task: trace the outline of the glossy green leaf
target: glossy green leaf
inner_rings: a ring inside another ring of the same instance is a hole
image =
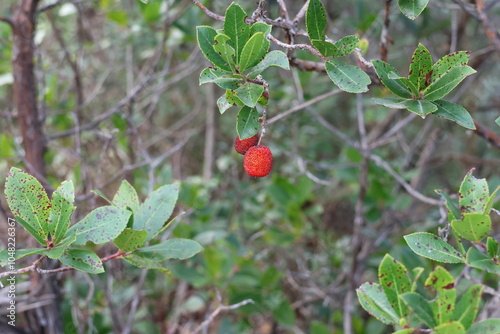
[[[137,212],[140,205],[139,199],[136,191],[132,185],[126,180],[123,180],[120,185],[118,190],[113,198],[112,203],[119,208],[124,209],[130,208],[134,213]]]
[[[489,237],[487,238],[487,242],[486,244],[488,253],[491,258],[494,258],[498,253],[499,245],[498,241],[497,241],[491,237]]]
[[[7,202],[12,212],[15,216],[20,218],[18,222],[25,227],[28,231],[40,244],[44,245],[49,233],[48,222],[47,222],[51,208],[51,204],[46,192],[38,180],[29,174],[17,168],[13,167],[9,171],[5,185],[5,193]]]
[[[95,209],[69,229],[67,235],[76,234],[75,245],[83,245],[90,241],[96,244],[104,243],[112,240],[115,238],[124,230],[131,215],[130,211],[112,206],[104,206]]]
[[[126,228],[118,237],[114,239],[114,244],[122,251],[127,252],[132,251],[138,248],[143,246],[147,238],[148,234],[146,230],[140,230],[140,231],[129,229],[131,228]]]
[[[405,102],[405,107],[410,111],[424,118],[429,114],[435,112],[438,108],[436,105],[431,102],[424,100],[410,100]]]
[[[473,324],[466,333],[467,334],[500,334],[500,319],[487,319],[480,322]]]
[[[54,247],[48,250],[47,250],[46,254],[49,258],[53,259],[57,259],[61,257],[68,247],[76,241],[76,234],[72,234],[67,236],[62,240]]]
[[[411,283],[407,275],[407,271],[403,264],[400,263],[388,254],[386,254],[379,266],[378,272],[379,282],[385,293],[389,302],[399,317],[404,317],[408,311],[406,306],[399,297],[402,293],[410,292],[411,288]]]
[[[363,283],[356,291],[359,301],[361,305],[366,311],[379,320],[386,324],[396,324],[399,322],[399,318],[391,305],[384,292],[383,288],[379,285],[375,283]]]
[[[255,107],[259,99],[264,91],[264,85],[256,84],[249,82],[244,85],[233,91],[238,98],[248,107]]]
[[[453,278],[449,272],[441,266],[437,266],[435,270],[430,273],[425,283],[425,287],[432,287],[436,292],[436,296],[430,304],[431,308],[432,308],[436,324],[440,325],[450,321],[453,313],[456,297],[456,290]]]
[[[207,83],[215,83],[220,87],[224,89],[236,89],[244,82],[244,78],[238,75],[233,75],[231,72],[221,71],[214,68],[206,68],[200,73],[200,77],[199,84],[201,85]]]
[[[426,83],[430,78],[432,67],[432,57],[430,53],[427,48],[423,44],[419,44],[412,57],[409,69],[409,74],[408,78],[416,87],[420,91],[426,87]]]
[[[131,264],[139,268],[148,269],[158,270],[166,274],[170,274],[170,270],[166,269],[166,264],[149,258],[147,254],[140,254],[132,253],[122,258]]]
[[[187,259],[195,255],[200,252],[203,248],[199,243],[193,240],[187,239],[176,238],[172,238],[165,241],[159,244],[152,246],[145,247],[137,249],[135,253],[138,254],[146,254],[156,261],[163,261],[171,259],[178,259],[182,260]]]
[[[463,220],[455,220],[450,223],[455,232],[456,233],[463,238],[468,240],[478,242],[487,236],[488,236],[491,231],[491,220],[490,216],[480,213],[463,213]]]
[[[458,66],[459,67],[467,65],[470,55],[470,51],[459,51],[446,55],[437,61],[432,67],[431,83],[440,78],[447,73],[453,68]]]
[[[389,64],[383,61],[379,60],[373,60],[372,63],[376,72],[377,76],[378,76],[385,87],[394,94],[400,97],[407,98],[412,98],[413,96],[409,88],[399,79],[389,79],[389,73],[393,72],[397,74],[396,69]]]
[[[472,130],[476,129],[473,119],[465,108],[459,105],[443,100],[436,100],[432,102],[439,108],[433,114],[438,116],[452,121],[468,129],[472,129]]]
[[[467,252],[466,263],[470,266],[478,269],[485,270],[496,275],[500,275],[500,265],[493,261],[490,257],[473,247],[470,247]]]
[[[89,250],[77,249],[69,249],[58,259],[65,265],[74,268],[81,271],[87,272],[92,274],[96,274],[104,272],[103,264],[98,256],[93,252]]]
[[[328,75],[333,82],[342,90],[351,93],[362,93],[368,91],[368,86],[371,82],[371,81],[368,75],[356,66],[343,64],[343,63],[336,60],[330,60],[325,64]]]
[[[224,25],[224,33],[228,38],[228,43],[232,48],[235,52],[235,56],[234,63],[239,63],[240,56],[244,47],[248,40],[250,36],[250,26],[244,22],[247,15],[240,5],[232,3],[227,9],[225,14]]]
[[[222,57],[219,53],[214,50],[215,38],[217,34],[216,30],[211,27],[207,26],[198,26],[196,30],[197,34],[197,39],[199,47],[202,52],[207,59],[208,60],[213,63],[216,67],[227,71],[231,71],[231,69],[227,63]]]
[[[469,329],[475,320],[477,316],[483,290],[483,286],[479,284],[476,284],[469,287],[456,304],[452,316],[452,320],[458,321],[463,325],[465,329]]]
[[[347,55],[354,51],[354,49],[358,46],[359,42],[359,40],[356,36],[352,35],[347,35],[349,36],[345,36],[338,41],[334,44],[336,51],[330,56],[335,57],[339,57]]]
[[[447,322],[449,323],[444,323],[438,326],[433,329],[432,334],[463,334],[467,333],[463,325],[459,322]]]
[[[445,205],[449,211],[452,215],[454,219],[458,220],[461,219],[461,214],[456,204],[450,197],[447,193],[441,190],[436,190],[436,194],[437,192],[445,201]]]
[[[412,20],[416,19],[422,12],[426,7],[429,1],[430,0],[398,0],[398,5],[402,13],[407,17]]]
[[[454,67],[444,74],[439,78],[432,82],[423,92],[426,100],[433,101],[441,99],[449,93],[463,80],[468,76],[477,72],[469,66],[461,66],[459,67]]]
[[[217,100],[217,104],[220,114],[222,114],[234,105],[230,103],[229,103],[226,98],[226,95],[224,94]]]
[[[306,29],[308,33],[310,40],[325,40],[326,16],[326,11],[323,5],[320,0],[310,0],[308,6],[306,13]]]
[[[462,254],[437,236],[430,233],[422,232],[418,232],[409,235],[403,236],[408,245],[416,254],[439,262],[452,263],[463,263],[465,260]]]
[[[283,52],[278,50],[274,50],[266,54],[263,60],[254,66],[246,70],[246,74],[251,78],[254,78],[261,74],[264,70],[270,67],[279,67],[288,70],[290,70],[288,57]]]
[[[243,73],[246,69],[254,66],[263,60],[268,50],[269,43],[266,39],[264,33],[258,32],[251,37],[244,46],[240,56],[239,65],[239,71]]]
[[[406,109],[405,102],[409,101],[408,99],[398,98],[372,98],[372,101],[377,104],[380,105],[390,108],[397,109]]]
[[[327,41],[321,40],[311,40],[311,44],[325,57],[330,57],[338,51],[336,47],[333,43]]]
[[[402,300],[405,302],[408,307],[414,311],[417,316],[427,327],[432,328],[436,326],[435,318],[431,307],[428,302],[424,297],[417,293],[409,292],[401,295]]]
[[[470,213],[483,213],[490,197],[488,184],[486,179],[478,179],[473,176],[474,167],[467,173],[462,182],[459,191],[459,204],[461,212]]]
[[[160,230],[171,215],[173,211],[178,198],[179,190],[179,184],[174,184],[172,185],[165,185],[152,192],[141,205],[134,217],[133,230],[146,230],[148,233],[147,241],[154,237],[159,230]]]
[[[234,106],[244,106],[244,104],[236,94],[234,91],[235,90],[226,90],[225,98],[227,102],[228,103]]]
[[[214,49],[222,58],[229,66],[231,72],[235,72],[236,55],[235,50],[229,43],[230,38],[224,34],[219,34],[215,36],[215,43],[213,46]]]
[[[257,22],[253,24],[252,24],[250,28],[250,36],[251,36],[259,32],[262,32],[266,38],[271,32],[272,28],[272,26],[267,24],[263,22]]]
[[[52,238],[54,240],[54,244],[58,244],[65,236],[71,222],[71,216],[76,207],[73,205],[75,196],[74,189],[72,181],[63,181],[61,184],[52,195],[51,204],[52,204],[48,220],[48,228]]]
[[[256,135],[260,126],[259,119],[259,115],[256,109],[245,106],[239,112],[237,118],[236,127],[237,133],[240,139],[246,139]]]

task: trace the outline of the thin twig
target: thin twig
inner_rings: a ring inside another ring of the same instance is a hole
[[[254,301],[251,299],[247,299],[238,303],[226,306],[225,305],[221,305],[216,308],[205,321],[202,322],[198,328],[192,332],[192,334],[196,334],[198,333],[209,326],[210,324],[221,311],[225,311],[232,310],[236,309],[248,304],[254,304]]]

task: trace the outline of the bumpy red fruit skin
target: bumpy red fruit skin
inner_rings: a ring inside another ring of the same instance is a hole
[[[272,168],[273,160],[272,154],[269,148],[265,146],[261,145],[257,145],[249,148],[244,157],[244,169],[247,174],[251,176],[258,177],[262,177],[267,176],[270,172]]]
[[[243,155],[245,154],[250,147],[257,145],[259,138],[257,134],[252,137],[246,139],[240,140],[238,136],[235,138],[234,145],[235,150],[239,153]]]

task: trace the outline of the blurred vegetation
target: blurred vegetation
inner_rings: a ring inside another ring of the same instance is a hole
[[[82,217],[102,202],[91,190],[113,195],[122,179],[128,179],[144,197],[156,187],[180,179],[182,186],[177,213],[184,211],[168,234],[200,241],[205,251],[187,261],[171,262],[171,275],[153,271],[144,272],[121,260],[106,263],[106,273],[92,276],[78,271],[56,276],[64,294],[62,310],[66,333],[119,333],[132,318],[131,333],[192,333],[221,304],[228,305],[250,298],[256,303],[219,313],[205,333],[344,333],[346,312],[352,315],[353,333],[390,333],[390,329],[368,315],[358,305],[352,291],[364,281],[376,281],[378,264],[387,252],[409,267],[421,266],[430,272],[434,264],[411,253],[401,236],[416,231],[435,231],[444,226],[439,208],[416,200],[384,169],[371,162],[368,168],[366,196],[363,201],[362,249],[352,248],[354,220],[360,187],[362,155],[329,129],[329,123],[353,141],[359,140],[356,108],[362,105],[368,137],[374,141],[410,114],[405,110],[393,110],[373,104],[370,99],[388,94],[380,86],[372,85],[369,92],[360,96],[341,92],[268,125],[264,143],[272,149],[275,163],[270,177],[254,179],[243,173],[242,157],[233,150],[235,113],[232,109],[220,116],[215,102],[223,91],[213,85],[198,86],[199,71],[209,65],[197,47],[195,32],[196,25],[221,26],[188,0],[149,0],[148,5],[136,0],[104,0],[96,1],[65,1],[38,14],[36,70],[39,106],[45,119],[47,178],[52,186],[71,178],[77,191],[78,210],[74,217]],[[499,52],[485,35],[479,22],[454,1],[434,0],[415,22],[404,17],[393,2],[390,15],[388,60],[404,76],[418,42],[425,44],[435,59],[457,50],[471,50],[471,65],[479,72],[465,80],[449,98],[467,108],[476,122],[486,125],[498,136],[500,129],[494,122],[499,114],[500,69]],[[372,152],[380,157],[420,193],[439,200],[434,188],[456,193],[464,174],[475,166],[477,176],[488,179],[491,190],[500,184],[500,151],[483,138],[448,121],[433,116],[423,120],[416,117]],[[380,40],[384,18],[383,2],[338,0],[325,2],[329,20],[327,34],[333,39],[349,34],[357,34],[369,43],[365,59],[380,59]],[[9,25],[0,23],[0,175],[6,175],[9,166],[23,167],[23,153],[12,99],[11,36]],[[324,72],[287,71],[271,68],[265,75],[270,85],[269,118],[336,88]],[[480,317],[500,317],[499,298],[486,295]],[[204,5],[222,16],[230,1],[204,1]],[[499,30],[500,5],[491,0],[490,21]],[[305,2],[286,1],[292,18]],[[1,2],[0,15],[9,16],[15,2]],[[270,0],[269,17],[274,18],[280,14],[276,2]],[[296,54],[301,59],[319,60],[302,50]],[[255,2],[242,2],[242,6],[251,14]],[[1,221],[9,215],[3,196]],[[113,252],[112,246],[98,250],[104,256]],[[498,216],[494,224],[495,233],[500,233]],[[29,321],[19,316],[20,328]],[[496,287],[498,279],[492,276],[490,285]],[[17,239],[21,248],[28,241]],[[279,29],[272,32],[282,40]],[[40,9],[51,2],[41,1]]]

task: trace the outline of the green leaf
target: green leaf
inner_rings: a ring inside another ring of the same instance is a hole
[[[124,230],[131,215],[130,211],[112,206],[104,206],[93,210],[81,220],[75,224],[68,230],[67,234],[76,234],[75,245],[83,245],[90,241],[96,244],[101,244],[114,239]]]
[[[463,263],[465,260],[462,254],[437,236],[430,233],[422,232],[418,232],[409,235],[403,236],[408,245],[416,254],[439,262],[452,263]]]
[[[429,274],[429,276],[425,282],[425,287],[432,287],[436,292],[436,296],[430,304],[434,315],[436,324],[440,325],[450,321],[453,313],[456,297],[456,290],[453,278],[449,272],[441,266],[437,266],[435,270]]]
[[[140,230],[140,231],[129,229],[131,228],[126,228],[118,237],[114,239],[114,244],[122,251],[127,252],[132,251],[138,248],[143,246],[147,238],[148,234],[146,230]]]
[[[478,269],[485,270],[496,275],[500,275],[500,266],[489,257],[485,254],[473,247],[469,247],[467,254],[466,263],[470,266]]]
[[[225,14],[224,25],[224,34],[228,36],[229,41],[228,42],[231,47],[235,50],[235,57],[234,62],[239,63],[240,56],[244,47],[250,36],[250,26],[245,23],[245,19],[247,15],[241,6],[232,3],[227,9]]]
[[[416,19],[422,12],[426,7],[429,1],[430,0],[398,0],[398,5],[402,13],[407,17],[412,20]]]
[[[170,274],[170,270],[166,269],[166,264],[159,262],[149,258],[146,254],[140,254],[132,253],[122,258],[125,260],[135,266],[139,268],[150,269],[158,270],[166,274]]]
[[[453,230],[460,236],[465,239],[472,241],[479,242],[488,235],[491,231],[491,220],[490,216],[480,213],[463,213],[463,220],[453,220],[451,223]]]
[[[431,307],[428,302],[424,297],[417,293],[409,292],[401,295],[401,297],[408,307],[414,311],[418,317],[427,327],[432,328],[436,326],[434,315]]]
[[[295,314],[295,312],[290,303],[286,300],[282,300],[277,306],[272,309],[272,314],[278,323],[283,326],[294,326],[296,321]]]
[[[72,181],[63,181],[53,194],[51,202],[52,204],[48,220],[48,229],[52,239],[54,240],[54,244],[58,244],[65,236],[71,222],[71,216],[76,207],[73,205],[74,201],[74,189]]]
[[[250,82],[244,85],[233,91],[236,95],[246,106],[251,107],[255,107],[260,97],[264,91],[264,85],[255,84]]]
[[[454,201],[450,198],[448,194],[442,190],[436,190],[436,194],[437,192],[445,201],[445,205],[454,218],[454,219],[458,220],[461,219],[461,214],[456,205]]]
[[[430,77],[432,68],[432,57],[430,53],[427,48],[423,44],[419,44],[412,57],[409,69],[409,75],[408,79],[415,85],[418,91],[422,90],[426,87],[426,83],[429,78],[430,81]]]
[[[107,18],[121,26],[127,26],[128,22],[127,15],[125,11],[111,11],[106,14]]]
[[[483,213],[487,205],[489,197],[490,197],[488,184],[486,179],[476,179],[472,174],[475,168],[472,168],[466,175],[463,180],[460,187],[459,192],[459,205],[461,212],[470,213]]]
[[[382,287],[375,283],[363,283],[356,291],[357,295],[360,303],[363,308],[369,313],[376,318],[382,322],[386,324],[396,324],[400,321],[395,311],[386,296]]]
[[[470,55],[470,51],[460,51],[450,54],[446,55],[437,61],[432,67],[431,83],[440,78],[447,73],[454,67],[461,67],[467,65]]]
[[[432,102],[438,107],[437,111],[433,113],[433,114],[438,116],[452,121],[468,129],[472,129],[472,130],[476,129],[473,119],[465,108],[459,105],[443,100],[436,100]]]
[[[147,241],[154,237],[161,229],[172,213],[178,198],[179,190],[179,184],[174,184],[172,185],[165,185],[152,192],[140,207],[134,218],[133,230],[146,230],[148,233]]]
[[[438,108],[436,105],[431,102],[424,100],[410,100],[405,102],[405,107],[410,111],[424,118],[429,114],[435,112]]]
[[[267,41],[264,34],[260,32],[258,32],[251,37],[244,46],[240,56],[239,65],[239,71],[244,72],[247,68],[251,68],[263,60],[268,50],[269,46],[269,41]]]
[[[272,26],[267,24],[263,22],[257,22],[253,24],[252,24],[250,28],[250,36],[251,36],[259,32],[262,32],[266,38],[271,32],[272,28]]]
[[[215,35],[215,43],[213,46],[214,50],[222,57],[229,67],[231,72],[235,72],[236,56],[235,50],[229,43],[230,38],[226,35],[222,34]]]
[[[226,111],[233,106],[233,105],[229,103],[226,99],[226,95],[224,94],[217,100],[217,104],[220,114],[222,114]]]
[[[65,265],[74,268],[81,271],[87,272],[92,274],[96,274],[104,272],[103,264],[98,256],[93,252],[89,250],[77,249],[69,249],[58,259]]]
[[[335,57],[339,57],[344,56],[349,54],[355,50],[359,43],[359,39],[355,36],[353,35],[349,35],[342,38],[334,44],[336,51],[330,56]]]
[[[500,190],[500,186],[498,186],[495,190],[489,197],[487,202],[483,213],[489,215],[490,213],[496,198],[497,194]]]
[[[442,98],[452,91],[458,84],[468,76],[477,72],[469,66],[459,66],[454,67],[444,74],[439,78],[432,82],[423,92],[426,100],[433,101],[438,100]]]
[[[380,105],[390,108],[399,109],[406,109],[405,102],[409,101],[411,100],[400,98],[372,98],[372,101],[377,104]]]
[[[199,84],[201,85],[207,83],[215,83],[220,87],[224,89],[236,89],[244,82],[244,78],[239,75],[234,75],[230,72],[222,71],[215,68],[206,68],[200,73],[200,77]]]
[[[480,322],[473,324],[466,333],[467,334],[500,334],[500,319],[487,319]]]
[[[14,259],[14,262],[22,258],[32,255],[46,255],[47,253],[47,249],[43,248],[26,248],[24,249],[16,249],[13,255]],[[0,251],[0,266],[3,267],[9,265],[12,258],[10,258],[12,254],[9,254],[8,249]],[[13,268],[7,268],[3,271],[13,270],[16,269],[13,264]]]
[[[216,67],[227,71],[231,71],[231,69],[225,60],[214,50],[215,38],[217,34],[216,30],[211,27],[207,26],[198,26],[196,30],[197,32],[197,39],[199,47],[202,52],[207,59],[208,60],[213,63]]]
[[[234,106],[244,106],[244,104],[239,98],[233,90],[226,90],[225,98],[227,102],[228,103]]]
[[[8,205],[15,216],[21,218],[18,222],[25,227],[28,231],[40,244],[45,245],[49,232],[47,218],[48,220],[51,205],[46,192],[38,180],[29,174],[17,168],[12,167],[7,175],[5,186],[5,193]]]
[[[308,33],[310,40],[325,40],[326,16],[326,11],[323,5],[320,0],[310,0],[306,13],[306,29]]]
[[[488,253],[492,259],[493,258],[498,254],[499,243],[497,241],[491,237],[488,237],[487,240],[487,244],[486,242],[487,248]]]
[[[500,126],[500,117],[498,117],[495,121],[497,124],[498,125]]]
[[[140,204],[138,196],[136,191],[132,185],[126,180],[123,180],[118,190],[113,198],[112,203],[116,206],[122,209],[127,209],[127,207],[131,209],[133,213],[137,212]]]
[[[259,115],[256,109],[245,106],[239,112],[237,117],[236,128],[238,136],[241,140],[249,138],[257,134],[258,130],[260,126],[259,119]]]
[[[463,325],[459,322],[450,322],[448,323],[444,323],[438,326],[433,329],[432,334],[463,334],[467,333]]]
[[[371,82],[371,81],[368,75],[356,66],[343,64],[343,63],[336,60],[331,60],[325,63],[327,72],[331,80],[342,90],[351,93],[360,93],[368,91],[368,86]]]
[[[412,98],[413,96],[409,89],[401,79],[389,79],[389,73],[394,72],[398,76],[396,69],[389,64],[383,61],[379,60],[373,60],[372,63],[377,75],[380,79],[384,86],[388,89],[394,94],[400,97],[407,98]]]
[[[172,238],[165,241],[159,244],[152,246],[145,247],[137,249],[135,253],[138,254],[146,254],[156,261],[163,261],[171,259],[178,259],[182,260],[190,258],[200,252],[203,248],[199,243],[193,240],[187,239],[176,238]]]
[[[311,44],[325,57],[330,57],[336,53],[338,51],[336,47],[333,43],[327,41],[321,40],[311,40]]]
[[[57,259],[61,257],[68,247],[76,241],[76,236],[77,235],[73,234],[68,236],[59,242],[57,246],[52,248],[49,250],[47,250],[46,254],[49,258],[53,259]]]
[[[483,285],[477,284],[469,287],[463,295],[455,306],[451,320],[458,321],[463,325],[465,329],[469,329],[475,320],[477,315],[482,294],[483,290]]]
[[[254,78],[261,74],[264,70],[270,67],[279,67],[288,70],[290,69],[289,64],[288,58],[284,52],[278,50],[274,50],[266,54],[264,58],[261,62],[257,64],[253,67],[246,70],[246,74],[251,78]]]
[[[412,277],[413,281],[411,289],[411,292],[415,292],[417,288],[417,284],[420,277],[424,271],[424,268],[420,267],[416,267],[412,269]]]
[[[378,271],[379,282],[383,289],[391,305],[399,317],[404,317],[408,311],[406,306],[398,296],[404,293],[411,291],[411,283],[407,275],[407,271],[403,264],[400,263],[388,254],[386,254],[380,264]]]

